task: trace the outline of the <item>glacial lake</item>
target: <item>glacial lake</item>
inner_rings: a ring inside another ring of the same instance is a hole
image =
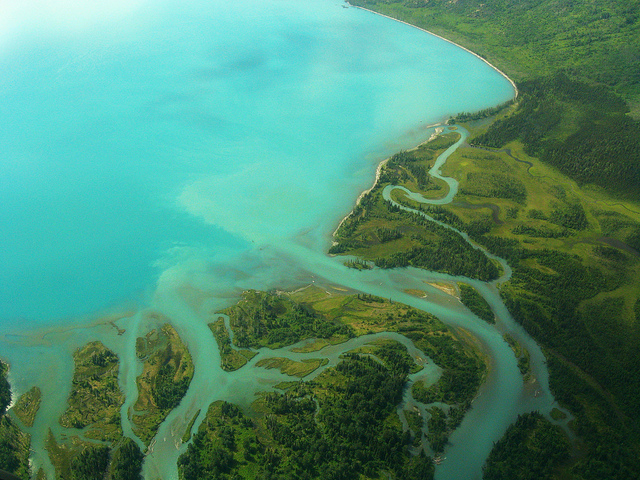
[[[518,413],[535,409],[548,412],[553,401],[548,391],[542,353],[510,318],[493,285],[473,283],[491,303],[499,318],[498,329],[485,325],[452,298],[435,289],[423,300],[402,293],[405,288],[424,288],[424,282],[456,278],[413,269],[359,272],[344,268],[341,259],[326,256],[334,228],[373,181],[377,164],[389,155],[427,140],[436,124],[461,111],[475,111],[512,99],[515,90],[506,78],[471,53],[416,28],[331,0],[223,2],[219,0],[113,0],[108,6],[62,0],[7,1],[7,21],[0,20],[0,328],[0,356],[12,364],[10,379],[18,394],[37,384],[43,389],[43,406],[32,430],[35,466],[53,472],[43,448],[47,426],[56,426],[69,391],[73,365],[70,353],[89,340],[100,339],[122,357],[121,384],[130,401],[135,399],[135,338],[148,332],[143,313],[152,309],[168,316],[192,352],[197,370],[186,398],[161,427],[155,449],[145,464],[145,478],[176,479],[175,461],[186,445],[176,448],[175,441],[194,412],[220,397],[237,399],[239,385],[260,379],[234,379],[220,370],[217,346],[207,327],[208,312],[234,304],[244,289],[285,289],[323,282],[395,299],[436,314],[446,323],[464,327],[478,337],[493,361],[488,381],[445,453],[447,460],[436,469],[436,479],[480,478],[480,468],[491,447]],[[530,349],[539,384],[536,396],[523,385],[513,354],[501,337],[507,330]],[[118,337],[103,318],[114,318],[127,333]]]

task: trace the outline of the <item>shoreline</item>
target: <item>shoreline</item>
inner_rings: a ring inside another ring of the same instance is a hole
[[[357,198],[352,208],[340,221],[332,233],[330,238],[334,239],[337,232],[345,221],[350,217],[355,209],[360,203],[363,197],[373,190],[377,185],[384,165],[394,156],[392,155],[379,162],[376,168],[376,172],[374,181],[371,187],[361,192]],[[422,145],[436,138],[443,132],[446,125],[443,123],[437,123],[426,126],[426,129],[435,127],[434,132],[430,135],[428,139],[419,143],[414,147],[405,151],[412,151],[417,149]],[[336,244],[335,240],[333,240],[332,245]]]
[[[463,46],[456,43],[451,40],[420,27],[407,22],[367,8],[351,4],[347,1],[346,3],[351,7],[360,9],[389,19],[409,26],[434,36],[451,44],[464,50],[481,60],[492,68],[507,80],[512,86],[514,90],[516,100],[519,94],[519,91],[514,81],[500,69],[478,54]]]
[[[515,98],[519,96],[519,91],[514,81],[501,70],[487,60],[476,53],[446,38],[420,27],[390,16],[361,6],[353,5],[346,1],[346,4],[350,7],[357,8],[386,18],[406,25],[436,37],[464,50],[473,55],[488,65],[506,79],[511,85],[514,90]],[[350,217],[354,210],[360,203],[363,197],[374,189],[378,183],[382,168],[388,161],[392,157],[387,157],[378,164],[374,181],[371,187],[361,192],[357,198],[353,208],[342,218],[332,233],[330,238],[335,238],[337,232],[345,221]],[[420,143],[410,150],[414,150],[438,136],[442,131],[438,132],[438,128],[433,133],[426,141]],[[427,126],[427,128],[435,127],[447,127],[445,123],[437,123]],[[333,240],[331,245],[335,245],[337,242]]]

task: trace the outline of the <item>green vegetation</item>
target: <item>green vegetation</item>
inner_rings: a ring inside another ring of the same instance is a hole
[[[245,416],[237,406],[224,402],[216,402],[211,405],[203,424],[179,462],[180,478],[185,480],[198,479],[265,478],[351,479],[360,477],[377,478],[381,475],[394,479],[433,478],[433,463],[423,454],[412,458],[407,452],[408,434],[402,431],[395,409],[402,396],[402,387],[406,379],[403,367],[385,366],[365,356],[349,355],[335,367],[327,370],[312,382],[302,382],[282,393],[267,393],[253,405],[260,415]]]
[[[509,334],[504,334],[503,337],[509,345],[513,351],[518,361],[517,365],[521,374],[523,375],[525,381],[530,380],[531,376],[530,356],[529,351],[520,344],[514,337]]]
[[[104,478],[107,472],[109,461],[109,447],[102,445],[97,445],[93,446],[88,446],[82,450],[79,454],[72,459],[70,467],[71,475],[71,479],[75,480],[88,479],[97,479]]]
[[[15,423],[5,414],[0,417],[0,468],[23,479],[29,479],[29,467],[30,437],[19,429]]]
[[[122,437],[111,446],[87,442],[76,437],[63,443],[58,443],[50,430],[46,447],[55,469],[57,480],[79,480],[108,478],[122,480],[142,480],[141,474],[143,455],[135,442],[128,438]]]
[[[526,190],[522,182],[517,179],[505,174],[496,173],[472,172],[467,177],[467,181],[464,187],[460,189],[460,193],[470,195],[481,197],[498,198],[511,199],[519,203],[523,203],[526,199]]]
[[[251,426],[238,420],[247,430],[234,430],[235,447],[214,454],[216,464],[198,457],[218,445],[221,432],[209,430],[213,421],[208,416],[202,424],[199,439],[209,438],[207,446],[200,445],[195,437],[186,458],[181,459],[184,478],[206,477],[227,478],[257,478],[269,471],[278,478],[286,472],[306,471],[314,465],[310,479],[322,472],[332,472],[330,478],[353,478],[354,472],[359,472],[370,478],[385,471],[395,478],[415,478],[408,471],[431,475],[433,465],[423,457],[407,457],[406,447],[421,440],[423,426],[417,427],[416,418],[412,419],[412,432],[403,432],[396,410],[408,375],[422,369],[410,355],[404,345],[394,340],[382,339],[348,352],[338,366],[324,371],[310,383],[287,382],[280,385],[286,394],[267,394],[255,404],[250,417],[258,423]],[[428,388],[420,381],[415,399],[426,403],[445,402],[451,407],[438,417],[444,422],[444,429],[432,421],[428,428],[435,446],[440,449],[445,445],[449,434],[459,423],[477,393],[486,373],[486,366],[476,347],[463,336],[447,327],[434,316],[399,303],[367,294],[348,295],[312,286],[290,293],[270,294],[248,291],[237,306],[226,310],[232,320],[241,305],[244,315],[254,315],[265,302],[270,302],[272,311],[278,306],[280,314],[286,316],[292,311],[302,312],[321,326],[325,324],[345,328],[353,335],[387,331],[402,333],[444,370],[441,378]],[[325,363],[319,359],[297,362],[282,358],[266,358],[256,364],[268,368],[278,368],[285,373],[302,377]],[[330,343],[328,339],[300,348],[305,351],[317,351]],[[377,438],[381,434],[388,447],[366,445],[365,439]],[[238,437],[254,437],[259,440],[243,441],[244,447],[240,449]],[[382,426],[365,421],[370,415],[382,422]],[[289,450],[305,452],[303,460]],[[277,314],[270,320],[275,324],[281,322]],[[204,471],[197,466],[203,461],[207,466]],[[354,454],[362,460],[354,463]],[[353,423],[345,419],[355,416]],[[373,403],[370,399],[380,397]]]
[[[362,197],[359,203],[348,217],[343,221],[334,238],[334,244],[328,253],[354,255],[373,262],[380,268],[390,268],[412,266],[455,275],[462,275],[483,280],[493,280],[500,275],[498,266],[480,251],[474,248],[457,233],[430,220],[419,214],[405,211],[384,200],[381,194],[386,185],[399,185],[419,192],[426,196],[430,195],[428,168],[440,153],[457,141],[459,134],[449,133],[424,144],[414,150],[394,155],[382,168],[379,180],[374,188]],[[421,207],[422,211],[438,220],[443,210],[439,208]]]
[[[415,361],[409,354],[406,346],[395,340],[390,340],[384,339],[373,341],[372,343],[349,352],[347,353],[360,353],[371,354],[378,358],[388,366],[394,365],[396,368],[400,368],[408,373],[416,373],[423,369],[422,365],[418,365]]]
[[[32,427],[39,409],[41,400],[41,392],[39,388],[34,386],[27,392],[20,396],[13,408],[13,411],[20,421],[27,427]]]
[[[637,454],[640,431],[639,404],[636,352],[640,342],[640,334],[635,307],[640,297],[639,283],[640,261],[627,242],[633,239],[640,223],[640,208],[590,188],[580,186],[535,158],[527,156],[518,143],[512,143],[509,152],[491,152],[475,149],[461,149],[449,158],[443,174],[455,176],[464,184],[467,174],[476,170],[506,172],[520,179],[527,190],[527,203],[519,208],[521,215],[500,216],[500,222],[486,222],[489,230],[484,233],[474,232],[472,226],[488,218],[482,211],[466,209],[458,204],[478,202],[478,197],[462,194],[457,206],[447,206],[450,218],[458,218],[457,228],[468,231],[473,238],[492,252],[507,259],[513,269],[512,279],[501,287],[501,294],[512,315],[546,350],[550,372],[550,383],[556,397],[576,416],[575,427],[588,447],[586,455],[575,463],[586,480],[605,464],[607,471],[627,471],[638,467]],[[526,378],[529,367],[526,352],[515,346],[518,365]],[[503,213],[518,205],[511,200],[493,199]],[[528,228],[538,231],[564,229],[563,235],[534,235]],[[610,458],[602,459],[602,450],[617,452]],[[627,478],[614,475],[610,478]]]
[[[246,364],[248,360],[252,359],[258,353],[248,349],[236,349],[231,345],[231,341],[229,333],[224,323],[224,319],[221,316],[216,322],[207,324],[215,337],[220,351],[221,359],[221,366],[224,371],[234,371],[240,368]]]
[[[448,328],[434,316],[416,309],[371,295],[364,294],[352,295],[333,295],[319,289],[309,288],[291,297],[315,313],[349,325],[357,335],[385,331],[398,332],[410,339],[414,344],[434,361],[443,371],[441,378],[428,388],[422,381],[413,384],[412,392],[415,399],[423,403],[443,402],[451,405],[448,413],[444,414],[446,427],[438,438],[438,446],[443,447],[449,435],[459,424],[477,393],[486,373],[486,366],[476,347],[469,345],[465,338]],[[382,360],[384,364],[407,373],[418,371],[416,363],[407,353],[405,347],[396,342],[382,342],[358,351],[374,355]]]
[[[483,480],[526,480],[559,478],[557,475],[558,467],[569,459],[569,442],[560,429],[552,424],[539,413],[535,412],[519,416],[515,424],[511,425],[502,439],[495,444],[483,469]]]
[[[350,260],[343,263],[346,267],[355,269],[360,270],[369,270],[373,268],[371,264],[368,262],[358,259],[354,260]]]
[[[314,371],[322,365],[326,364],[326,359],[306,359],[299,362],[284,358],[277,357],[263,359],[257,362],[256,366],[268,369],[277,368],[284,374],[301,378],[305,377]]]
[[[613,193],[629,198],[637,198],[640,193],[640,124],[626,116],[627,108],[623,100],[604,88],[570,78],[563,72],[550,77],[523,82],[520,86],[522,96],[514,112],[492,124],[487,131],[471,140],[477,144],[499,148],[514,140],[521,140],[528,155],[537,157],[582,184],[595,184]]]
[[[182,443],[186,443],[191,439],[192,435],[191,431],[192,431],[193,426],[195,423],[201,412],[201,409],[197,409],[199,410],[194,414],[187,427],[182,437]]]
[[[110,471],[110,478],[121,480],[141,480],[142,465],[144,458],[142,453],[135,442],[129,438],[125,437],[120,445],[114,451],[112,449]]]
[[[6,413],[6,409],[10,405],[11,399],[11,389],[7,377],[8,370],[9,366],[0,360],[0,468],[19,477],[25,479],[29,478],[29,467],[30,437],[19,429],[17,425],[12,421]]]
[[[403,413],[406,419],[410,429],[414,435],[419,439],[420,435],[421,435],[424,424],[421,414],[415,410],[405,410]]]
[[[72,388],[68,401],[69,406],[60,419],[60,425],[69,428],[82,428],[89,427],[84,434],[86,438],[108,441],[114,441],[122,435],[120,415],[120,409],[124,401],[124,396],[118,385],[118,373],[119,363],[117,355],[107,348],[100,342],[96,341],[88,344],[75,352],[73,356],[75,365],[74,375],[72,381]]]
[[[11,402],[11,390],[10,385],[7,378],[8,369],[8,365],[0,361],[0,416],[5,414],[7,409]]]
[[[354,335],[351,329],[347,326],[316,315],[293,301],[285,295],[250,290],[243,293],[241,301],[223,312],[229,316],[231,328],[234,332],[234,342],[237,346],[256,348],[262,347],[275,348],[290,345],[309,338],[321,338],[325,339],[338,338],[346,339]]]
[[[495,323],[495,315],[486,301],[473,287],[463,283],[458,284],[460,291],[460,301],[476,315],[487,322],[493,324]]]
[[[167,323],[159,330],[153,330],[147,334],[145,338],[138,338],[136,344],[136,352],[139,358],[143,363],[143,371],[137,380],[139,396],[134,406],[135,411],[132,417],[134,431],[143,442],[148,445],[162,422],[173,408],[179,404],[186,392],[193,376],[194,367],[190,354],[173,327]]]
[[[294,299],[315,313],[349,325],[357,335],[385,331],[398,332],[410,339],[413,343],[443,369],[443,373],[438,382],[426,389],[422,382],[415,383],[413,387],[414,399],[424,403],[440,401],[461,408],[463,413],[468,409],[480,386],[486,373],[486,366],[476,347],[469,344],[465,338],[447,327],[433,315],[404,305],[367,294],[349,295],[334,295],[324,292],[318,297],[316,289],[307,289],[302,292],[292,295]],[[403,365],[407,372],[415,371],[415,363],[406,353],[402,345],[385,342],[370,351],[385,362],[391,360],[396,367]]]
[[[74,354],[75,366],[68,408],[60,418],[61,425],[68,428],[84,428],[82,438],[75,435],[62,435],[62,441],[58,442],[50,429],[46,445],[47,450],[56,472],[56,479],[65,480],[75,480],[113,478],[128,480],[140,480],[143,455],[135,442],[129,438],[123,437],[120,419],[120,409],[124,401],[124,396],[120,390],[117,381],[119,362],[117,355],[107,348],[100,342],[92,342],[77,350]],[[20,417],[33,420],[40,398],[40,391],[35,387],[21,397],[16,407],[22,402]],[[95,443],[90,440],[100,441]]]
[[[514,103],[514,100],[510,100],[495,107],[490,107],[479,111],[471,112],[461,112],[456,115],[448,120],[447,124],[452,125],[457,123],[468,122],[476,120],[480,120],[489,118],[493,117]]]

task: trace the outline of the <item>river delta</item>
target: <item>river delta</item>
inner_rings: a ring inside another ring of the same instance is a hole
[[[4,192],[6,204],[17,208],[1,218],[15,237],[6,247],[2,298],[13,306],[3,315],[0,356],[9,363],[14,400],[38,386],[22,404],[40,403],[35,419],[20,420],[11,409],[9,414],[31,437],[31,470],[53,479],[67,443],[128,437],[144,452],[144,478],[178,479],[178,457],[187,451],[191,436],[199,430],[211,402],[227,401],[249,411],[259,392],[275,391],[292,377],[279,369],[316,361],[303,380],[313,380],[336,366],[343,354],[356,350],[366,357],[380,340],[398,342],[421,369],[408,375],[408,387],[420,380],[435,385],[443,372],[438,363],[399,332],[360,331],[331,342],[315,352],[308,339],[279,346],[240,346],[230,310],[246,291],[280,292],[293,298],[309,292],[334,299],[365,294],[387,306],[407,306],[436,317],[483,361],[486,371],[469,410],[450,436],[435,470],[435,479],[480,478],[482,466],[493,445],[520,413],[536,410],[548,414],[557,405],[549,391],[548,376],[540,348],[511,318],[500,298],[497,286],[509,278],[510,268],[504,260],[487,253],[461,232],[429,218],[486,256],[500,274],[489,281],[413,268],[356,270],[345,266],[345,257],[328,255],[332,234],[361,191],[369,186],[378,161],[400,150],[414,147],[437,134],[459,134],[459,140],[442,154],[429,174],[448,184],[448,196],[432,199],[409,194],[417,204],[446,204],[454,199],[458,183],[439,174],[448,155],[465,142],[466,130],[432,125],[459,111],[490,107],[514,95],[511,84],[479,59],[461,50],[451,62],[462,62],[482,96],[470,90],[455,73],[428,87],[415,88],[415,79],[443,75],[454,66],[442,65],[437,48],[456,53],[455,47],[427,34],[366,12],[319,0],[303,7],[267,7],[256,1],[270,22],[257,23],[270,44],[259,50],[255,31],[243,45],[230,31],[212,33],[207,23],[193,15],[202,5],[195,1],[172,24],[167,1],[162,18],[123,42],[143,50],[158,26],[169,24],[179,46],[163,46],[175,55],[202,42],[179,31],[187,21],[216,38],[181,65],[170,65],[155,51],[162,75],[149,79],[132,66],[142,58],[134,51],[122,59],[121,44],[107,34],[79,58],[80,42],[56,46],[62,64],[35,63],[21,68],[23,75],[44,71],[58,95],[99,84],[126,64],[127,82],[99,90],[98,100],[70,102],[50,118],[63,118],[66,131],[56,138],[63,144],[80,135],[79,147],[53,149],[53,166],[43,175],[35,161],[30,172],[14,149],[3,152],[15,161],[9,174],[25,189]],[[72,382],[81,362],[98,378],[111,374],[104,410],[76,417],[67,412],[71,393],[82,381]],[[459,281],[472,286],[488,303],[496,318],[494,325],[480,319],[436,284],[455,292]],[[252,351],[241,369],[222,368],[220,348],[209,324],[223,318],[231,348]],[[171,365],[169,376],[182,385],[170,399],[153,398],[154,365]],[[416,401],[407,387],[398,408],[403,429],[408,429],[412,410],[427,419],[429,406]],[[529,353],[530,377],[525,382],[505,333]],[[93,140],[104,131],[104,120],[115,121],[97,163],[85,164],[87,156],[95,157]],[[107,105],[107,117],[67,117],[79,105],[93,112],[93,101]],[[145,431],[145,404],[165,404],[165,411],[155,412],[157,431]],[[29,90],[28,82],[20,86],[2,84],[14,106]],[[303,45],[295,65],[285,65],[286,49]],[[363,48],[359,39],[381,29],[387,35]],[[415,50],[434,54],[408,72],[403,65],[416,61]],[[393,203],[399,189],[388,186],[379,194],[402,210],[408,207]],[[255,89],[258,75],[268,75],[259,98],[245,95]],[[41,202],[50,218],[49,225],[25,199]],[[38,101],[50,113],[56,96],[46,91]],[[101,411],[111,427],[90,430]],[[187,89],[174,70],[191,68]],[[337,125],[338,107],[357,110]],[[25,245],[23,240],[41,235],[45,246]],[[249,107],[259,120],[249,125],[242,117]],[[128,90],[135,83],[152,84],[152,91]],[[354,46],[348,57],[334,54],[345,44]],[[2,67],[22,64],[7,54]],[[399,42],[407,45],[404,53],[389,54]],[[294,16],[304,29],[284,22],[294,11]],[[231,6],[221,15],[228,20],[238,13]],[[141,132],[137,127],[152,118],[152,125]],[[68,156],[81,159],[71,166],[64,164]],[[275,105],[283,98],[291,99],[287,108]],[[141,99],[129,110],[127,98]],[[38,53],[37,43],[21,47]],[[433,453],[425,440],[418,449]],[[424,89],[439,93],[422,99]],[[264,358],[278,358],[269,369]],[[80,357],[86,345],[96,350]],[[117,385],[123,398],[110,394]],[[115,140],[126,130],[123,145]],[[372,88],[366,100],[361,89]],[[57,179],[48,191],[43,185]],[[23,133],[22,142],[34,142]],[[41,187],[41,199],[32,194]],[[127,162],[133,154],[140,162]]]

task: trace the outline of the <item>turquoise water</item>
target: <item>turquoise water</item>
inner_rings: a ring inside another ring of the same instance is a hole
[[[163,0],[136,3],[107,12],[57,1],[69,10],[46,27],[24,13],[25,28],[0,44],[0,230],[0,324],[52,322],[93,313],[124,302],[145,300],[153,291],[156,280],[168,265],[197,253],[206,261],[227,263],[255,244],[304,233],[309,238],[325,235],[350,208],[359,192],[369,183],[375,161],[400,148],[412,146],[424,137],[423,127],[456,112],[486,107],[511,98],[514,90],[506,80],[467,52],[412,28],[333,1],[178,2]]]
[[[350,211],[359,193],[371,185],[377,163],[399,149],[412,147],[430,136],[430,126],[457,112],[488,108],[511,98],[515,91],[506,79],[472,54],[412,27],[330,0],[221,2],[157,0],[115,1],[103,7],[63,0],[43,0],[31,6],[9,0],[10,22],[0,22],[0,306],[0,355],[12,363],[11,379],[18,394],[36,383],[43,389],[44,404],[33,428],[34,464],[54,474],[43,448],[48,426],[61,433],[56,423],[65,406],[72,373],[71,351],[97,337],[121,356],[121,385],[128,398],[122,412],[124,433],[132,435],[127,410],[135,401],[135,378],[141,370],[134,351],[135,338],[154,326],[146,314],[158,310],[169,317],[189,346],[197,365],[194,379],[186,398],[161,427],[145,466],[145,478],[174,479],[176,458],[185,447],[177,442],[193,413],[218,397],[249,403],[254,389],[270,388],[278,375],[249,367],[231,375],[220,371],[218,351],[206,325],[212,312],[234,303],[243,289],[293,288],[315,282],[340,285],[402,301],[434,313],[450,324],[463,326],[479,338],[494,363],[491,375],[447,452],[448,460],[438,467],[437,479],[476,478],[490,448],[518,413],[535,407],[547,412],[553,402],[547,386],[541,351],[513,322],[501,303],[495,285],[476,284],[498,313],[498,329],[485,325],[452,298],[423,284],[427,281],[459,279],[417,270],[355,272],[325,254],[339,220]],[[530,348],[539,385],[523,385],[512,353],[500,335],[507,330]],[[428,290],[427,299],[417,299],[402,292],[407,288]],[[100,318],[110,315],[126,332],[121,336]]]

